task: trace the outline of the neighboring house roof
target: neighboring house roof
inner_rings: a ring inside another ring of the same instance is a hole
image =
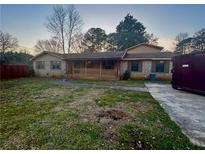
[[[181,54],[177,54],[177,56],[185,55],[189,55],[200,54],[205,54],[205,50],[193,50],[189,53]]]
[[[141,43],[136,45],[135,45],[126,49],[127,51],[140,46],[147,46],[159,49],[160,50],[164,49],[162,48],[164,47],[159,46],[146,43]]]
[[[193,50],[192,52],[193,54],[196,53],[205,53],[205,50]]]
[[[180,42],[179,43],[179,44],[183,44],[190,43],[195,40],[193,39],[195,38],[190,38],[192,37],[185,39]]]
[[[151,52],[149,53],[144,53],[128,54],[128,53],[122,58],[127,60],[132,59],[170,59],[176,54],[172,52],[154,52],[156,53]]]
[[[64,59],[69,60],[87,60],[102,59],[122,59],[124,55],[127,52],[125,51],[115,51],[117,52],[107,51],[109,52],[104,52],[88,53],[90,52],[80,53],[66,54],[64,55]]]
[[[46,51],[45,51],[41,52],[41,53],[37,55],[30,59],[33,60],[37,59],[37,58],[42,56],[46,54],[53,56],[58,58],[63,59],[64,55],[63,54]]]

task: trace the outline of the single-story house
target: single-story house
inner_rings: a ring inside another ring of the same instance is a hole
[[[32,58],[33,63],[33,67],[36,75],[43,76],[57,77],[61,77],[73,79],[84,79],[107,80],[119,80],[125,71],[129,71],[132,79],[147,79],[150,74],[156,74],[157,79],[163,80],[167,80],[171,79],[172,59],[175,53],[171,52],[167,52],[163,51],[163,47],[142,43],[127,49],[124,51],[88,53],[90,52],[81,53],[62,54],[45,51],[39,54]]]

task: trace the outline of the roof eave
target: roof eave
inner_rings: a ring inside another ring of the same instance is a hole
[[[140,44],[135,45],[128,48],[125,50],[127,51],[142,45],[149,46],[160,49],[161,50],[163,50],[165,48],[160,46],[144,43],[140,43]]]
[[[125,58],[122,60],[172,60],[172,56],[171,58]]]
[[[63,54],[62,57],[55,54],[56,53],[47,52],[49,51],[44,51],[42,52],[30,59],[32,61],[36,59],[41,56],[46,54],[51,55],[58,58],[63,60],[64,56],[63,58]]]
[[[64,58],[63,60],[69,61],[70,59],[70,61],[75,60],[75,61],[80,60],[78,61],[85,60],[118,60],[123,59],[121,57],[117,58],[116,58],[110,57],[112,58]]]

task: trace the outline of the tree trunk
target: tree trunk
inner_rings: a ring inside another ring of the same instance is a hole
[[[3,44],[2,42],[2,52],[4,55],[5,51],[4,42]]]
[[[68,47],[68,53],[70,53],[71,43],[71,34],[69,34]]]
[[[62,44],[63,52],[65,55],[65,47],[64,38],[63,27],[61,31],[62,37]]]

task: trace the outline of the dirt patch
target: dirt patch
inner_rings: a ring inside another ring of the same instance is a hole
[[[96,108],[88,111],[85,113],[81,114],[81,120],[86,121],[93,122],[97,122],[101,124],[106,125],[106,129],[104,131],[104,136],[108,141],[110,144],[111,145],[116,143],[117,141],[117,134],[116,136],[117,131],[116,131],[118,127],[126,121],[127,122],[128,122],[133,119],[132,118],[132,117],[126,113],[119,109],[107,108],[106,109],[100,108],[96,106]]]
[[[105,110],[100,110],[97,115],[97,116],[100,120],[99,119],[100,123],[102,123],[106,120],[110,121],[107,123],[107,127],[105,131],[104,130],[104,135],[107,140],[108,140],[110,144],[115,144],[117,141],[117,130],[121,124],[122,124],[126,121],[128,121],[130,120],[130,116],[126,113],[120,110],[116,109],[109,109]]]
[[[96,109],[96,104],[95,102],[96,98],[97,98],[105,91],[101,89],[89,89],[78,93],[76,97],[75,95],[75,100],[71,103],[70,104],[70,109],[76,109],[88,111],[95,109]]]
[[[139,103],[132,106],[132,107],[134,111],[132,112],[136,112],[135,113],[137,112],[140,113],[144,113],[148,112],[153,111],[153,107],[152,104],[146,103]]]
[[[126,121],[130,121],[132,118],[128,113],[124,112],[121,110],[117,108],[116,109],[110,108],[103,109],[98,107],[96,107],[91,110],[85,112],[81,114],[81,117],[83,121],[89,121],[96,122],[104,124],[112,125],[113,123],[117,124]]]
[[[114,120],[118,120],[123,119],[129,117],[127,116],[129,115],[124,112],[119,110],[113,109],[109,109],[111,110],[101,110],[98,114],[97,116],[101,118],[102,117],[110,118]]]

